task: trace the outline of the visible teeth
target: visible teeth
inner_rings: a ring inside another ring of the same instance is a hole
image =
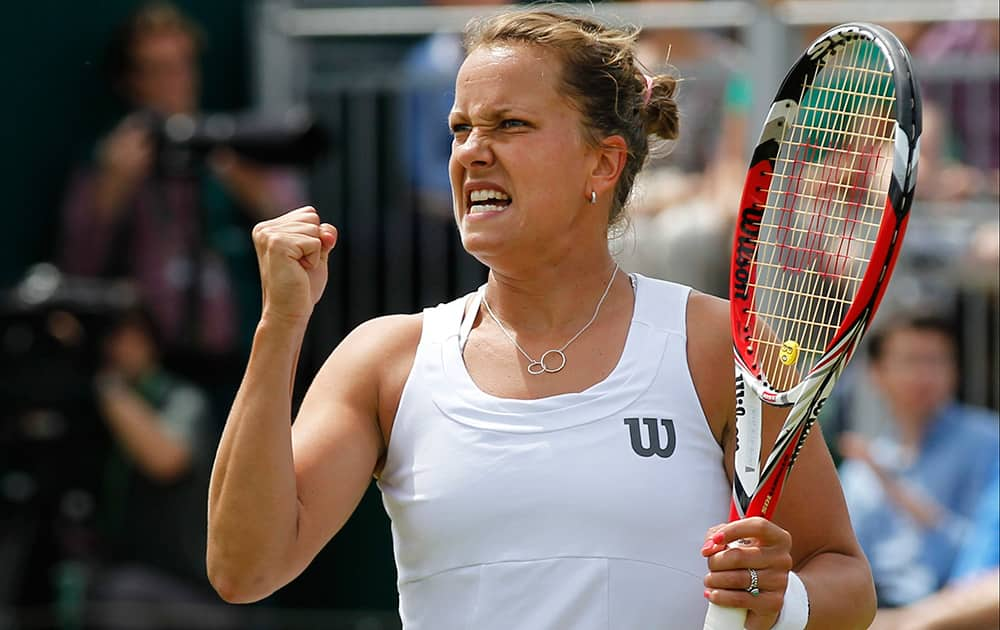
[[[483,189],[472,191],[470,195],[470,201],[485,201],[491,199],[504,200],[508,200],[511,198],[506,194],[497,190]]]
[[[470,213],[500,212],[506,210],[506,206],[489,205],[477,204],[470,207]]]

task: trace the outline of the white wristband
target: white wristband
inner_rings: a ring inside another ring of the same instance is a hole
[[[788,574],[788,581],[785,592],[783,606],[778,618],[771,630],[805,630],[809,617],[809,604],[808,595],[802,580],[791,570]]]

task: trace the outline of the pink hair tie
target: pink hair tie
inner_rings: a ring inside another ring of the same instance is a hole
[[[643,107],[647,106],[651,98],[654,81],[654,78],[648,75],[643,74],[646,85],[644,92],[643,101]]]

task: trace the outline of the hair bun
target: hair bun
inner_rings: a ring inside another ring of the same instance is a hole
[[[668,75],[653,75],[648,101],[644,104],[642,112],[645,130],[647,134],[656,135],[666,140],[675,140],[679,134],[679,112],[674,96],[677,85],[677,79]]]

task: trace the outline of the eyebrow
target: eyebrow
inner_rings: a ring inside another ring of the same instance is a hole
[[[497,121],[515,112],[515,108],[508,106],[503,106],[499,107],[480,110],[479,117],[491,122]],[[447,117],[448,122],[452,119],[452,116],[463,116],[467,118],[470,117],[465,113],[452,110]]]

